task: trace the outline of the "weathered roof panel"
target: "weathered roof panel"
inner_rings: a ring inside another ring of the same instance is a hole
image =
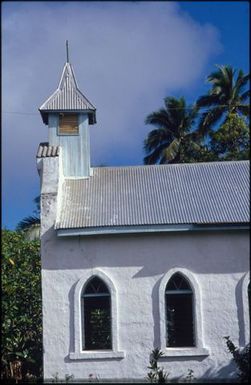
[[[93,168],[93,176],[87,179],[66,179],[63,184],[62,199],[58,222],[54,225],[56,229],[64,229],[98,227],[156,225],[179,224],[203,224],[240,223],[249,222],[249,161],[234,161],[232,162],[222,162],[186,164],[97,168]]]
[[[89,123],[92,124],[96,123],[96,109],[92,103],[84,96],[78,88],[73,69],[70,63],[66,63],[64,67],[59,85],[57,89],[42,105],[39,109],[43,119],[44,123],[48,124],[48,113],[55,111],[84,111],[88,112],[89,118]]]

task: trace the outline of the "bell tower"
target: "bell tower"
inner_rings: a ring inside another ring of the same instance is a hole
[[[67,58],[58,87],[54,93],[45,101],[39,109],[44,123],[48,125],[49,133],[49,146],[60,146],[62,151],[62,160],[64,177],[69,178],[84,178],[89,177],[91,172],[90,163],[90,149],[89,126],[96,123],[96,109],[93,105],[81,92],[78,87],[72,66],[69,61],[68,40],[66,43],[66,54]]]

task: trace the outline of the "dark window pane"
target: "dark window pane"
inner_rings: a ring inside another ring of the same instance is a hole
[[[85,350],[93,350],[112,349],[111,332],[111,299],[108,288],[102,280],[95,276],[87,285],[82,297],[82,313],[83,317],[82,322],[84,335],[83,348]]]
[[[179,273],[175,273],[166,285],[166,294],[165,298],[166,302],[166,317],[167,339],[166,343],[168,347],[184,347],[195,346],[193,323],[193,293],[189,283],[183,275]]]
[[[166,295],[166,307],[167,315],[166,313],[167,325],[167,346],[172,347],[185,347],[194,346],[193,332],[192,295],[190,294],[181,294],[179,295]]]

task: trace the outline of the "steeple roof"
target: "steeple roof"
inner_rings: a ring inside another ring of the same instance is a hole
[[[92,103],[84,96],[78,88],[72,65],[67,61],[64,66],[61,78],[57,89],[42,105],[39,109],[44,123],[48,125],[48,112],[87,112],[89,119],[89,124],[96,124],[96,109]]]

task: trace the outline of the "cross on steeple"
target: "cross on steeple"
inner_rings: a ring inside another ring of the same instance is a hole
[[[66,57],[67,61],[66,59],[67,63],[69,63],[69,51],[68,44],[68,40],[66,40]]]

